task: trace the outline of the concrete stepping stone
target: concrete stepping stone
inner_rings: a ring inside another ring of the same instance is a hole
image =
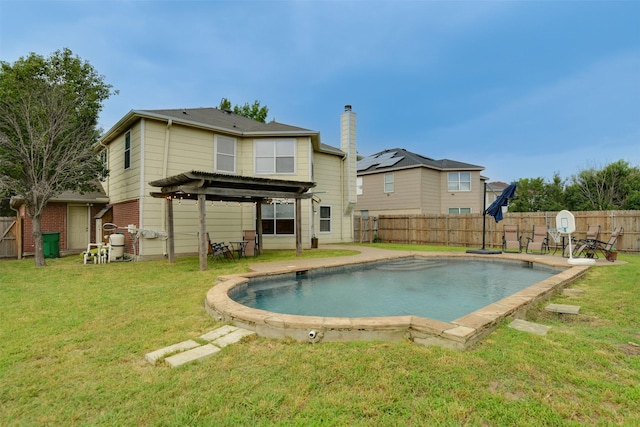
[[[199,337],[200,338],[207,341],[213,341],[223,336],[235,331],[239,329],[238,327],[227,325],[221,327],[211,331],[204,334]]]
[[[165,361],[173,368],[183,365],[187,363],[192,362],[206,358],[220,351],[221,349],[211,344],[206,344],[166,358]]]
[[[255,332],[241,328],[238,329],[213,341],[213,345],[214,344],[222,348],[226,347],[228,345],[236,343],[245,337],[251,335],[255,334]]]
[[[148,353],[145,355],[145,359],[152,364],[154,364],[160,359],[164,357],[165,355],[179,351],[189,350],[202,345],[192,340],[188,340]]]
[[[511,322],[508,326],[511,328],[521,331],[531,333],[538,335],[545,335],[551,328],[551,327],[519,319],[515,319],[515,320]]]
[[[564,314],[578,314],[579,311],[581,307],[580,306],[560,304],[549,304],[545,309],[546,311],[559,313]]]

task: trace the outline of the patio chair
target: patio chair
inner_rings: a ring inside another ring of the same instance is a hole
[[[522,248],[522,244],[521,237],[519,233],[519,225],[504,225],[503,232],[503,251],[507,252],[511,251],[512,252],[521,252]]]
[[[578,257],[578,252],[580,248],[581,248],[590,241],[595,241],[599,240],[600,236],[600,225],[588,225],[585,239],[577,239],[572,241],[573,249],[573,255]]]
[[[213,260],[220,259],[220,258],[228,260],[234,259],[233,253],[229,247],[223,243],[219,242],[211,242],[208,231],[206,234],[208,249],[208,256],[212,256]]]
[[[527,237],[526,254],[535,251],[539,252],[542,254],[549,252],[548,238],[547,233],[548,233],[548,229],[547,225],[534,225],[531,238]]]
[[[588,240],[583,244],[579,248],[576,252],[576,256],[582,256],[590,258],[599,258],[598,253],[602,254],[608,261],[614,261],[610,255],[615,249],[615,244],[617,243],[618,239],[623,233],[623,226],[615,228],[607,242],[596,240]]]

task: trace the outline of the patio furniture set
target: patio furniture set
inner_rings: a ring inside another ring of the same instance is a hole
[[[526,253],[538,253],[543,254],[550,253],[553,248],[553,255],[560,249],[564,257],[569,257],[598,258],[603,255],[608,261],[615,261],[617,257],[616,244],[623,233],[623,227],[615,227],[608,240],[601,240],[600,233],[600,225],[588,226],[584,239],[573,239],[569,242],[567,236],[560,233],[555,229],[551,229],[544,225],[534,225],[530,237],[526,237],[526,244],[523,244],[523,240],[520,234],[518,225],[512,225],[506,224],[503,230],[503,252],[522,252],[523,247]],[[569,254],[570,247],[572,252]]]

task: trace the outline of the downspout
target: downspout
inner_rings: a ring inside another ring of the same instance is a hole
[[[167,177],[168,169],[168,158],[169,150],[170,132],[172,125],[172,119],[169,119],[166,128],[165,132],[164,153],[163,164],[162,177],[165,178]],[[166,213],[167,211],[166,206],[161,210],[161,222],[165,228],[167,225],[167,220]],[[167,245],[167,240],[164,240],[163,246],[163,253],[166,257],[168,252]],[[165,204],[167,203],[165,199]]]

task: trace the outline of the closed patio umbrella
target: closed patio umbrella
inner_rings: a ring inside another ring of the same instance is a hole
[[[483,210],[483,240],[481,249],[471,249],[466,251],[467,253],[484,254],[501,254],[499,250],[488,249],[485,247],[486,241],[486,223],[485,218],[487,214],[494,217],[496,223],[502,220],[503,216],[502,211],[502,207],[507,205],[509,200],[515,196],[516,184],[512,183],[504,189],[502,193],[497,198],[489,207]],[[486,181],[485,183],[484,199],[486,207]]]
[[[487,214],[494,217],[496,223],[503,219],[502,207],[507,206],[509,199],[514,198],[516,189],[516,184],[512,183],[503,190],[503,191],[489,207],[485,210],[485,214]]]

